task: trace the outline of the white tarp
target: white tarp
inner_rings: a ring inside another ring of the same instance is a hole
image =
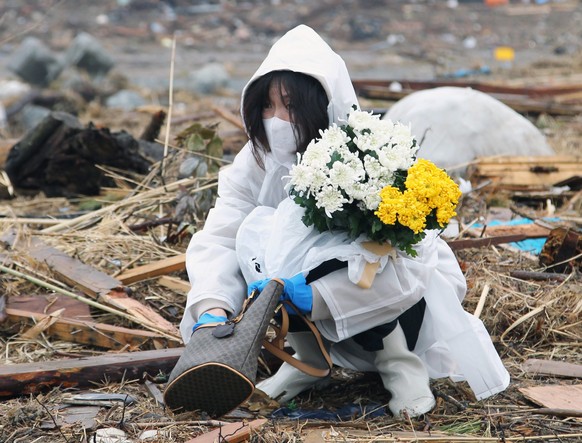
[[[515,156],[538,156],[555,154],[538,128],[527,119],[503,103],[487,94],[470,88],[452,87],[440,87],[415,92],[401,99],[390,108],[383,118],[411,125],[412,132],[421,146],[418,156],[430,160],[450,173],[463,176],[468,163],[479,157],[500,155]]]

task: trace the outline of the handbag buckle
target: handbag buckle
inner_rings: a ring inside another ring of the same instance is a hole
[[[215,338],[223,338],[231,336],[234,332],[235,324],[234,322],[226,322],[228,323],[221,324],[217,326],[213,329],[212,334]]]

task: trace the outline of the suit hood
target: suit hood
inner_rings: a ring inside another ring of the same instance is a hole
[[[355,104],[359,109],[357,97],[344,61],[313,29],[305,25],[299,25],[286,33],[273,45],[265,59],[244,88],[242,93],[241,110],[247,88],[253,82],[260,77],[272,71],[287,70],[302,73],[316,78],[322,85],[327,94],[329,101],[328,110],[329,124],[343,122]]]

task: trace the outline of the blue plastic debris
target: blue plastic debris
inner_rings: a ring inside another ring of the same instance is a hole
[[[467,77],[473,75],[487,75],[491,74],[491,70],[488,66],[485,66],[474,69],[460,69],[455,71],[451,73],[446,74],[442,77],[447,78],[462,78]]]
[[[523,251],[536,255],[540,254],[547,239],[547,237],[542,237],[540,238],[533,238],[524,240],[517,242],[510,243],[511,246]],[[508,221],[503,221],[493,220],[488,222],[488,226],[496,226],[501,225],[508,226],[528,224],[534,224],[533,220],[525,218],[520,218]],[[544,221],[559,221],[559,218],[543,218]],[[476,227],[483,227],[482,224]]]
[[[372,403],[367,405],[353,404],[346,405],[336,410],[320,409],[311,410],[305,409],[292,409],[287,407],[279,408],[271,413],[271,418],[281,418],[301,420],[310,419],[330,421],[345,421],[352,420],[359,417],[365,416],[368,418],[372,418],[389,415],[384,405]]]

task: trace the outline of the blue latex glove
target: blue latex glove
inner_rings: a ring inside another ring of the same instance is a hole
[[[265,287],[271,280],[272,279],[268,278],[266,279],[258,280],[253,282],[248,285],[247,292],[247,296],[250,296],[253,291],[258,290],[259,293],[262,292]]]
[[[193,326],[192,331],[193,332],[199,327],[202,325],[209,323],[220,323],[228,321],[226,316],[219,315],[215,315],[207,312],[203,314],[202,314],[198,320],[198,322]]]
[[[306,314],[310,313],[312,309],[313,297],[312,287],[307,284],[304,276],[300,273],[288,279],[281,279],[284,283],[284,291],[280,298],[281,301],[289,301],[295,305],[301,313]],[[251,283],[248,287],[248,296],[255,290],[262,291],[271,279],[263,279]],[[289,310],[290,315],[294,313],[293,310]]]

